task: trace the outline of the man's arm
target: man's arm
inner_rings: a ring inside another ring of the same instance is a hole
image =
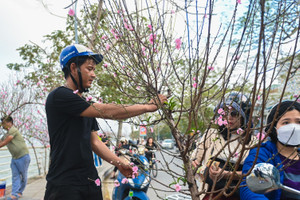
[[[97,132],[92,132],[91,135],[91,141],[92,149],[96,154],[109,163],[115,165],[120,171],[124,176],[129,177],[132,175],[132,167],[131,167],[109,150],[107,146],[101,141],[100,141],[98,137]]]
[[[108,119],[125,119],[143,114],[147,112],[153,112],[157,110],[158,110],[160,104],[162,104],[167,101],[167,99],[164,95],[158,94],[159,100],[153,100],[153,99],[147,104],[124,105],[116,104],[104,104],[94,103],[85,110],[82,112],[80,116],[88,117],[92,117]]]
[[[3,141],[1,139],[0,142],[0,148],[1,148],[9,143],[14,137],[12,135],[8,135]]]

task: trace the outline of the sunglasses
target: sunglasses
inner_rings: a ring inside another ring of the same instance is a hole
[[[235,110],[232,111],[228,113],[228,114],[233,117],[238,117],[239,116],[239,112]]]

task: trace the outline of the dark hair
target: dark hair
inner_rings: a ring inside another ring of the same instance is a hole
[[[13,118],[10,116],[5,116],[1,118],[1,121],[4,122],[4,121],[7,122],[11,122],[13,125]]]
[[[150,139],[154,140],[153,137],[148,137],[146,143],[148,144]],[[153,142],[154,142],[154,141],[153,140]]]
[[[81,65],[85,63],[87,59],[93,59],[92,57],[88,56],[79,56],[71,58],[63,69],[65,79],[67,79],[67,78],[70,74],[70,66],[73,62],[74,63],[78,66],[80,67]]]
[[[285,113],[289,111],[296,110],[300,112],[300,105],[298,102],[292,101],[284,101],[279,104],[276,104],[271,110],[267,118],[267,124],[265,128],[265,132],[268,132],[270,129],[270,133],[269,135],[270,137],[272,142],[276,143],[278,140],[277,136],[277,132],[275,128],[277,124],[280,119]],[[275,119],[275,117],[276,111],[278,106],[280,106],[278,110],[278,114],[277,115]],[[273,126],[271,127],[273,121],[275,121]]]

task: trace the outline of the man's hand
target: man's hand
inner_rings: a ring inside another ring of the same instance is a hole
[[[126,164],[119,164],[121,165],[117,165],[119,171],[127,178],[131,178],[133,173],[132,167],[130,165]]]
[[[158,100],[157,98],[151,99],[148,103],[150,104],[151,108],[150,107],[149,111],[155,111],[159,109],[160,105],[165,103],[166,101],[167,103],[167,97],[165,95],[159,94],[158,95]]]

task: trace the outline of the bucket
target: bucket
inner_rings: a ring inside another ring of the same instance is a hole
[[[5,197],[6,183],[6,181],[2,179],[0,179],[0,198],[3,197]]]

